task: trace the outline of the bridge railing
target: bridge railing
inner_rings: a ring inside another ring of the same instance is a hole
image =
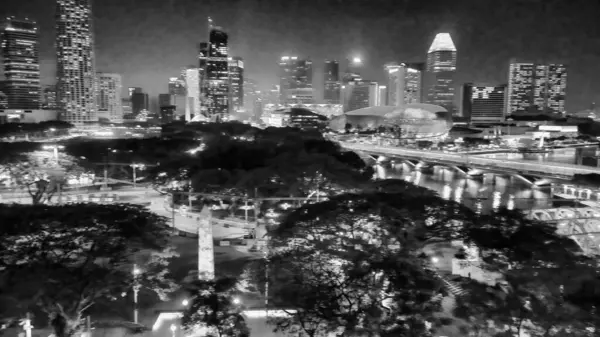
[[[546,162],[530,162],[523,160],[490,158],[448,153],[429,151],[423,151],[399,148],[371,145],[366,145],[342,142],[340,143],[345,149],[374,153],[391,156],[410,156],[420,158],[429,161],[433,161],[438,160],[460,165],[474,165],[494,168],[509,169],[513,171],[517,171],[541,173],[545,175],[565,176],[570,177],[576,174],[600,174],[600,168],[562,163]]]

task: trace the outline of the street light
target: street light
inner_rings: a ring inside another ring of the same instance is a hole
[[[172,336],[175,337],[177,328],[175,324],[171,324],[170,329],[172,333]]]
[[[134,280],[133,290],[134,298],[134,323],[138,324],[138,293],[140,289],[141,286],[138,281],[138,277],[141,273],[142,271],[134,264],[132,272]]]
[[[184,306],[188,306],[189,302],[187,299],[185,299],[182,301],[182,305]]]
[[[241,300],[237,297],[236,296],[233,300],[233,302],[235,305],[239,305],[241,302]]]

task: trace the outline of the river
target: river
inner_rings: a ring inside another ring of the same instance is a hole
[[[459,202],[479,212],[485,213],[503,207],[510,209],[520,209],[524,210],[570,206],[574,206],[575,202],[553,198],[549,188],[534,188],[518,179],[508,175],[486,174],[482,177],[474,178],[467,178],[462,174],[446,167],[436,166],[429,172],[421,172],[400,161],[375,165],[376,177],[382,179],[402,179],[437,192],[443,198]]]

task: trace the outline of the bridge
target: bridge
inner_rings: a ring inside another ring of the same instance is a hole
[[[418,168],[429,165],[442,165],[455,168],[470,176],[482,175],[483,171],[493,172],[508,173],[534,185],[543,185],[551,183],[545,179],[537,181],[528,176],[547,178],[571,179],[576,174],[600,174],[600,168],[553,162],[537,162],[514,159],[502,159],[488,158],[436,151],[415,150],[397,147],[359,144],[346,142],[339,142],[343,148],[372,156],[389,158],[395,157],[418,161],[411,163]]]

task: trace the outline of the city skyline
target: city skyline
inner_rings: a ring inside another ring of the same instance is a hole
[[[515,10],[529,11],[536,16],[535,8],[543,5],[532,1],[510,1],[520,5],[515,9],[503,4],[481,27],[481,31],[475,31],[480,23],[475,13],[483,13],[484,1],[477,5],[467,6],[455,3],[456,8],[435,9],[433,5],[394,5],[388,1],[386,7],[391,14],[404,11],[395,21],[380,8],[366,9],[356,4],[346,5],[342,15],[318,34],[321,42],[315,39],[315,28],[309,28],[305,19],[300,20],[302,24],[294,31],[280,27],[271,20],[251,20],[265,8],[255,1],[247,1],[231,10],[217,4],[197,4],[183,0],[160,3],[149,0],[148,5],[137,3],[138,9],[147,12],[149,19],[164,15],[164,26],[151,28],[150,22],[134,22],[123,14],[136,3],[131,0],[119,2],[121,8],[110,2],[95,3],[94,10],[96,40],[97,70],[123,74],[124,86],[142,86],[153,97],[166,92],[165,83],[169,78],[177,75],[181,67],[195,62],[199,37],[204,35],[201,22],[210,14],[230,34],[232,54],[245,58],[246,74],[257,81],[263,91],[277,82],[276,62],[282,55],[293,54],[314,59],[315,73],[322,73],[324,59],[343,59],[351,55],[359,55],[365,62],[364,77],[383,83],[385,78],[380,65],[395,60],[405,60],[409,62],[422,62],[428,46],[437,32],[446,31],[451,33],[460,52],[455,89],[468,82],[505,83],[509,59],[515,57],[536,59],[548,55],[570,65],[568,110],[582,110],[599,98],[600,80],[587,77],[590,66],[595,67],[593,57],[596,47],[591,43],[596,37],[583,34],[595,25],[588,14],[596,5],[587,3],[579,8],[564,7],[567,2],[557,1],[550,5],[544,5],[545,14],[553,17],[555,24],[536,28],[535,32],[528,31],[525,23],[507,20]],[[2,14],[31,17],[40,23],[40,52],[43,85],[52,84],[53,64],[53,16],[47,13],[54,10],[46,1],[32,0],[27,6],[15,0],[9,0]],[[340,8],[337,0],[320,7],[322,14],[301,7],[300,12],[307,11],[313,14],[312,26],[324,25],[325,14]],[[414,34],[397,39],[399,33],[386,31],[382,37],[368,37],[381,35],[383,23],[401,28],[416,28]],[[274,4],[268,13],[295,13]],[[570,29],[559,30],[574,17],[578,17],[577,25],[571,24]],[[355,20],[360,10],[365,12],[364,24]],[[315,93],[322,93],[322,83],[315,83]],[[383,16],[375,24],[371,20],[377,14]],[[196,21],[191,28],[184,28],[188,22]],[[367,23],[370,28],[363,33],[361,28]],[[259,39],[261,48],[252,48]],[[566,15],[575,11],[583,15]],[[543,33],[544,38],[533,38]],[[343,25],[352,21],[354,25]]]

